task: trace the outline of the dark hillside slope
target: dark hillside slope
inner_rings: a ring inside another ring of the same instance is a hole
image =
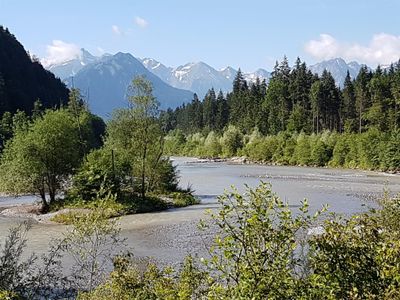
[[[36,60],[31,58],[17,39],[11,34],[7,28],[0,26],[0,116],[6,111],[14,112],[19,109],[30,113],[34,103],[38,98],[46,108],[60,105],[67,102],[69,91],[63,83],[50,72],[44,69],[42,65]]]

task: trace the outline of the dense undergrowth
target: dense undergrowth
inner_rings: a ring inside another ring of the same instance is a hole
[[[325,131],[319,134],[311,134],[282,132],[276,135],[263,136],[256,128],[251,134],[246,135],[234,126],[230,126],[221,134],[212,131],[205,135],[198,133],[185,136],[181,131],[177,130],[170,133],[166,138],[165,146],[167,154],[174,155],[205,157],[223,157],[246,156],[250,161],[273,164],[311,166],[322,166],[352,168],[398,172],[400,168],[400,131],[396,130],[392,132],[383,132],[373,129],[360,134],[356,133],[346,133],[340,134],[333,132]]]

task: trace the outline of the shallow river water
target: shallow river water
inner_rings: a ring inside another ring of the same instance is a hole
[[[201,204],[185,208],[168,210],[163,212],[124,216],[120,221],[123,236],[127,238],[128,245],[138,257],[150,256],[161,262],[174,264],[182,259],[187,253],[198,253],[202,255],[205,251],[203,238],[196,228],[200,219],[204,217],[204,212],[206,208],[217,209],[216,197],[224,192],[231,185],[235,185],[242,192],[244,183],[254,187],[262,181],[270,182],[274,191],[295,209],[303,198],[307,198],[310,205],[310,210],[314,211],[321,208],[323,204],[329,204],[329,210],[339,213],[351,214],[365,210],[374,203],[369,198],[381,195],[386,188],[393,193],[400,193],[400,176],[364,171],[316,168],[229,164],[225,162],[202,162],[195,159],[183,158],[173,158],[178,167],[181,176],[180,185],[184,187],[190,186],[195,190],[195,194],[201,199]],[[38,253],[45,251],[51,238],[59,236],[66,230],[67,226],[35,223],[29,233],[28,238],[28,251],[34,251]],[[8,218],[0,216],[0,242],[4,239],[9,227],[20,222],[21,218]],[[34,201],[33,197],[14,198],[0,197],[0,207],[18,203],[28,203]]]

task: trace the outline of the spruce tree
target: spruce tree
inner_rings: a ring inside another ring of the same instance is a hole
[[[203,102],[203,117],[204,127],[208,130],[210,131],[215,129],[216,118],[217,112],[217,108],[216,97],[214,89],[212,88],[206,95]]]
[[[342,124],[346,132],[355,132],[357,128],[356,111],[356,101],[355,90],[353,82],[350,76],[349,70],[347,73],[344,83],[344,87],[342,93],[343,100],[341,110],[341,114]]]
[[[362,66],[356,79],[355,84],[356,106],[358,117],[358,130],[360,134],[363,129],[365,117],[365,112],[369,106],[370,99],[368,88],[368,84],[370,80],[370,74],[368,69],[366,66]]]
[[[227,101],[224,96],[222,92],[223,91],[219,91],[217,99],[217,113],[215,121],[215,129],[218,131],[222,131],[224,127],[228,124],[229,118],[229,109]]]

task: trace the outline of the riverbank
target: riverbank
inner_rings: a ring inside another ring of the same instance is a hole
[[[58,223],[69,224],[75,218],[82,214],[85,214],[101,206],[108,218],[119,217],[135,214],[148,213],[162,211],[175,208],[180,208],[198,204],[199,200],[191,194],[173,193],[172,196],[147,197],[145,202],[139,202],[138,199],[130,203],[120,203],[114,200],[97,200],[86,202],[79,201],[70,203],[62,201],[53,206],[50,212],[42,213],[42,207],[40,202],[11,205],[13,204],[3,205],[0,203],[0,216],[5,217],[27,219],[41,223],[48,224]]]
[[[54,218],[59,215],[69,214],[73,212],[86,213],[88,212],[88,210],[82,209],[72,209],[68,208],[57,211],[44,214],[41,213],[41,205],[37,204],[19,204],[21,205],[12,206],[0,207],[0,216],[5,217],[19,219],[24,219],[40,223],[47,224],[54,224],[58,223],[54,221]]]
[[[374,173],[390,176],[400,176],[400,170],[390,170],[384,171],[380,170],[357,168],[347,168],[335,166],[319,166],[313,165],[291,164],[287,164],[275,162],[265,161],[253,160],[246,156],[222,157],[208,157],[198,156],[200,157],[192,156],[171,156],[171,158],[176,157],[183,157],[188,159],[192,159],[189,163],[223,163],[245,165],[250,165],[273,166],[300,167],[316,168],[323,169],[351,170],[371,172],[376,172]]]
[[[316,134],[282,132],[278,134],[263,136],[256,128],[253,132],[245,134],[237,128],[231,127],[220,133],[212,131],[207,134],[203,132],[185,135],[179,130],[170,132],[165,140],[165,152],[170,155],[202,157],[220,157],[229,159],[233,157],[245,157],[246,161],[265,164],[299,166],[344,168],[366,170],[382,171],[392,173],[400,173],[400,147],[398,133],[383,133],[372,129],[362,133],[340,133],[326,131]]]

